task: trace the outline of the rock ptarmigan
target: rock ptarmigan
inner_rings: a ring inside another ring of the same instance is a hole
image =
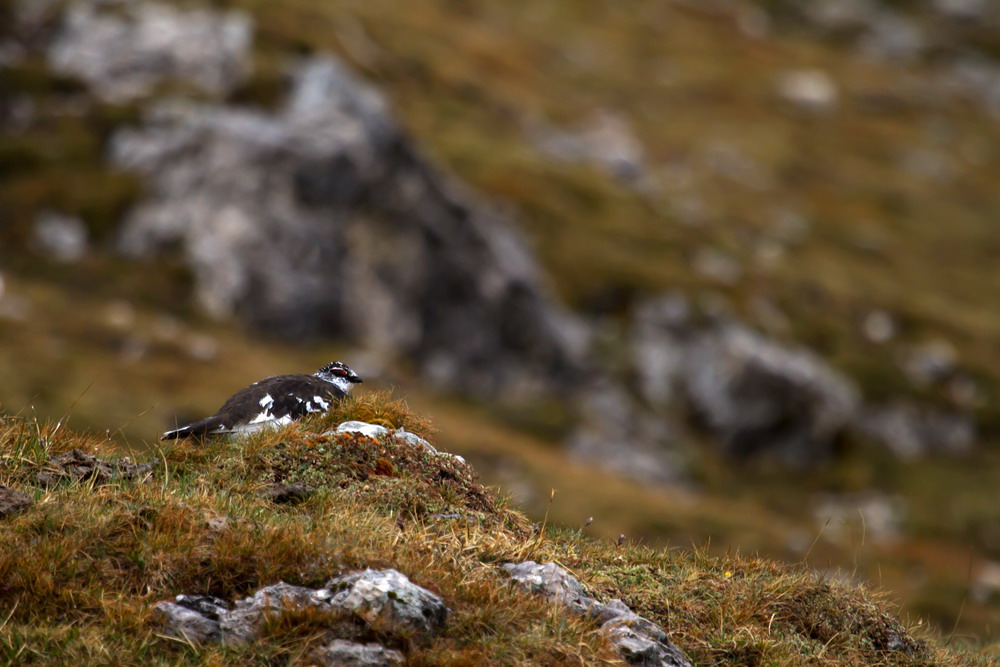
[[[347,397],[352,385],[363,381],[347,364],[336,361],[327,364],[311,375],[299,374],[272,376],[259,381],[237,392],[224,403],[215,415],[163,434],[161,440],[183,438],[191,436],[206,436],[227,434],[238,435],[253,433],[265,428],[275,428],[287,425],[308,414],[326,412],[334,403]]]

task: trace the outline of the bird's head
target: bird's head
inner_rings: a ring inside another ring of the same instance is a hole
[[[317,371],[314,375],[324,380],[332,383],[336,385],[346,392],[350,390],[351,385],[355,383],[360,383],[364,381],[348,366],[342,362],[338,361],[334,361],[325,365]]]

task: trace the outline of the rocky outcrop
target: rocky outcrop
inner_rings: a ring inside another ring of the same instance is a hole
[[[897,402],[892,405],[867,407],[859,413],[855,421],[855,429],[884,446],[902,460],[913,460],[929,454],[961,455],[969,453],[972,448],[976,430],[972,419],[959,413],[942,409],[922,408],[903,402]]]
[[[697,316],[684,296],[667,293],[638,303],[632,313],[627,343],[631,354],[630,366],[617,384],[609,380],[606,390],[592,397],[593,410],[584,410],[580,428],[572,439],[574,450],[646,481],[675,478],[681,462],[670,451],[676,449],[679,428],[671,425],[691,416],[719,440],[724,453],[738,461],[762,458],[794,467],[824,462],[831,453],[836,437],[853,422],[859,405],[858,393],[853,384],[809,351],[777,343],[728,318]]]
[[[811,353],[782,346],[736,324],[721,324],[697,338],[687,349],[683,378],[686,394],[696,415],[721,439],[724,452],[737,459],[745,460],[763,455],[788,465],[806,465],[827,458],[836,435],[847,425],[858,403],[858,396],[852,384]]]
[[[367,570],[331,579],[323,589],[312,589],[281,582],[261,589],[251,596],[237,601],[231,607],[226,601],[210,596],[179,595],[173,600],[162,601],[155,606],[155,611],[168,634],[193,642],[222,642],[230,645],[248,643],[256,640],[264,622],[270,616],[308,608],[330,613],[331,631],[340,619],[355,619],[382,636],[403,640],[427,641],[443,627],[449,611],[440,597],[414,584],[404,575],[395,570]],[[379,646],[358,649],[332,644],[320,651],[329,657],[345,651],[359,656],[379,654]],[[389,651],[382,656],[392,664],[398,651]]]
[[[674,645],[658,625],[632,612],[627,605],[616,599],[605,604],[588,595],[580,582],[565,570],[554,563],[539,564],[533,561],[527,561],[520,563],[506,563],[502,565],[515,582],[529,590],[567,608],[573,613],[593,617],[600,625],[600,632],[615,647],[626,664],[648,667],[690,667],[690,663],[679,648]]]
[[[481,396],[536,395],[542,391],[566,391],[578,374],[583,330],[548,296],[538,266],[509,221],[485,207],[435,172],[419,155],[389,115],[383,98],[328,56],[303,61],[294,68],[291,94],[276,113],[176,102],[155,104],[139,129],[119,131],[113,142],[112,159],[119,165],[144,176],[151,195],[127,217],[121,237],[122,251],[139,258],[179,244],[194,274],[197,298],[214,316],[236,316],[261,331],[286,337],[335,336],[361,343],[383,357],[414,360],[428,379]]]
[[[245,14],[238,12],[221,13],[202,9],[181,9],[167,4],[121,0],[80,0],[70,4],[64,14],[62,24],[50,46],[48,56],[54,71],[82,79],[98,97],[110,102],[124,102],[148,95],[160,84],[167,81],[184,81],[208,93],[222,94],[234,88],[249,71],[249,53],[252,40],[252,22]]]

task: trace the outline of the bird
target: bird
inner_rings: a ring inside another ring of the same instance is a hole
[[[363,381],[349,366],[338,360],[325,365],[313,374],[292,374],[267,377],[237,392],[224,402],[215,415],[164,433],[161,440],[220,435],[226,434],[236,436],[254,433],[262,429],[285,426],[309,414],[326,412],[337,402],[347,397],[352,386]]]

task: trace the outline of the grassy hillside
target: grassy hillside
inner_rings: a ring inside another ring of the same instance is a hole
[[[546,602],[512,588],[497,566],[505,561],[558,561],[603,599],[617,597],[662,626],[696,664],[928,665],[933,664],[985,664],[947,648],[919,628],[907,628],[868,590],[840,584],[809,570],[731,554],[717,558],[699,550],[657,550],[532,523],[479,483],[470,467],[404,443],[386,446],[360,435],[319,436],[342,419],[354,418],[426,432],[426,423],[383,392],[342,405],[334,414],[241,442],[174,443],[154,453],[152,469],[76,479],[60,473],[51,457],[75,449],[113,457],[106,440],[30,419],[5,418],[0,428],[0,483],[28,493],[35,503],[21,513],[0,518],[0,600],[6,612],[0,631],[0,657],[9,663],[220,664],[283,664],[303,661],[329,632],[321,618],[290,614],[270,620],[263,640],[245,647],[198,646],[164,637],[152,617],[152,604],[182,592],[207,593],[231,600],[278,581],[317,586],[334,574],[362,567],[393,567],[443,597],[453,612],[443,633],[430,643],[403,646],[413,664],[577,664],[614,658],[589,622],[567,616]],[[260,492],[275,482],[308,482],[317,492],[299,505],[276,505]],[[461,520],[435,518],[443,512],[460,514]]]

